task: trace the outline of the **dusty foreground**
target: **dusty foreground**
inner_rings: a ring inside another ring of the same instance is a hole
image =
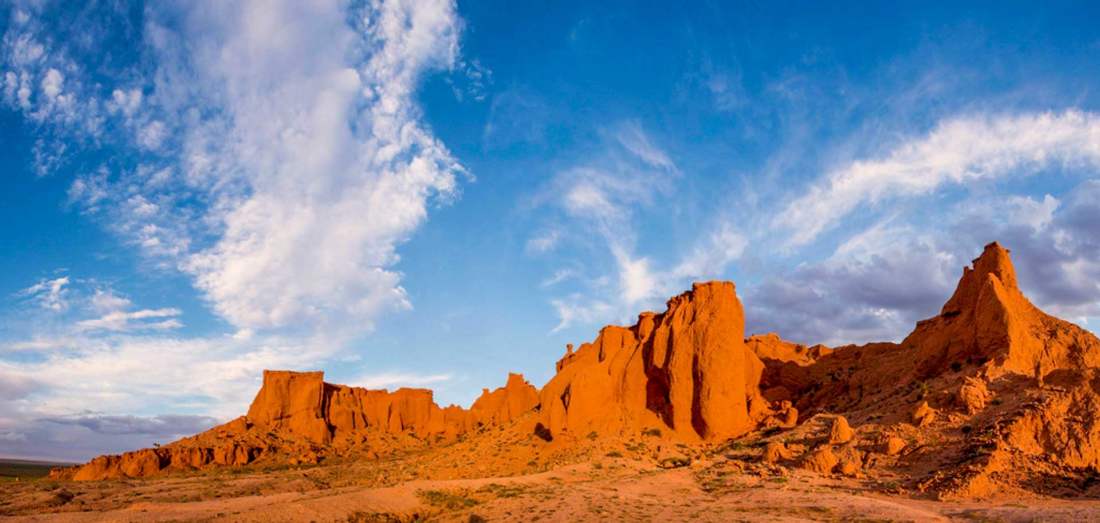
[[[103,482],[31,481],[6,484],[0,495],[0,513],[12,521],[556,521],[1012,521],[1084,521],[1100,519],[1100,500],[1066,500],[1040,497],[964,502],[939,502],[881,480],[826,477],[798,470],[748,466],[733,455],[700,456],[688,466],[666,469],[646,461],[611,454],[585,463],[517,476],[468,479],[416,479],[415,455],[403,460],[337,463],[320,466],[261,471],[227,470],[191,475]]]

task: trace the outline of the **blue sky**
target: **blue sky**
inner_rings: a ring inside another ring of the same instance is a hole
[[[323,369],[331,381],[372,387],[431,386],[440,402],[464,404],[517,370],[541,386],[567,343],[588,342],[605,323],[626,323],[701,279],[732,279],[745,306],[748,332],[776,331],[793,341],[834,344],[899,339],[944,302],[966,263],[995,239],[1012,249],[1024,290],[1042,308],[1096,331],[1100,316],[1100,40],[1094,3],[1011,3],[795,6],[718,2],[687,8],[659,3],[349,2],[55,2],[18,0],[0,6],[0,370],[0,455],[76,460],[173,439],[245,412],[264,368]]]

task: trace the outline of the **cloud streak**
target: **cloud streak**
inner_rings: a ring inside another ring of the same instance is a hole
[[[1059,113],[1037,113],[963,116],[942,121],[924,137],[899,144],[880,157],[855,161],[829,172],[805,193],[791,201],[775,219],[774,226],[789,232],[788,246],[800,246],[808,243],[863,204],[881,204],[892,199],[926,195],[945,185],[970,183],[1001,178],[1019,173],[1029,174],[1053,167],[1079,168],[1100,166],[1100,117],[1090,112],[1069,110]]]

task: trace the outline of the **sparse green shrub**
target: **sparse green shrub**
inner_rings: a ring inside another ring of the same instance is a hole
[[[452,510],[470,507],[477,505],[478,501],[459,493],[454,493],[441,490],[418,490],[416,493],[424,502],[432,506],[441,507]]]

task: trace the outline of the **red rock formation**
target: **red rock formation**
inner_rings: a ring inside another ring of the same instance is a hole
[[[1100,340],[1082,328],[1043,313],[1026,298],[1018,286],[1009,251],[993,242],[964,270],[956,289],[937,316],[923,321],[900,344],[884,343],[841,347],[813,358],[806,358],[796,345],[769,337],[750,337],[749,344],[767,366],[761,382],[768,399],[791,399],[808,418],[819,412],[844,412],[848,419],[877,424],[890,436],[874,443],[888,456],[915,453],[904,460],[907,464],[896,471],[915,478],[915,487],[943,498],[973,498],[1023,490],[1063,493],[1090,483],[1100,470]],[[829,469],[828,455],[810,453],[802,459],[814,470]],[[916,442],[926,437],[936,445],[911,446],[897,434],[907,434]],[[1048,484],[1048,477],[1062,478],[1058,486]]]
[[[773,360],[779,362],[790,362],[802,366],[810,365],[820,358],[831,353],[832,349],[820,344],[811,347],[782,340],[776,332],[759,335],[753,335],[745,340],[746,346],[762,360]]]
[[[952,364],[992,362],[994,371],[1022,374],[1039,378],[1053,370],[1100,366],[1100,347],[1094,336],[1073,324],[1047,315],[1032,304],[1018,288],[1014,269],[1007,250],[995,242],[986,246],[981,256],[973,261],[973,268],[965,268],[955,293],[944,306],[939,316],[918,323],[917,328],[902,342],[902,346],[916,351],[919,359],[920,370],[923,375],[936,375]]]
[[[249,408],[247,417],[250,422],[264,428],[297,434],[317,443],[324,444],[331,442],[331,432],[325,417],[325,385],[322,372],[298,372],[265,370],[263,374],[263,385]]]
[[[567,354],[557,365],[559,372],[540,392],[540,423],[553,437],[566,433],[581,437],[589,433],[630,433],[655,427],[683,440],[714,440],[741,435],[751,430],[770,412],[758,389],[762,363],[744,346],[742,308],[730,281],[694,284],[692,290],[669,300],[667,311],[661,314],[643,313],[632,327],[609,326],[602,329],[595,341]]]
[[[185,470],[217,465],[244,465],[266,456],[279,456],[291,462],[317,462],[325,453],[350,449],[365,442],[371,434],[406,435],[424,440],[449,441],[475,427],[504,424],[534,408],[537,403],[537,390],[518,374],[510,374],[506,386],[491,392],[486,390],[469,411],[456,406],[441,408],[433,401],[432,391],[424,389],[373,390],[325,383],[321,372],[264,371],[263,385],[249,408],[248,415],[203,433],[157,448],[99,457],[80,467],[59,470],[54,477],[88,480],[147,476],[165,470]]]
[[[248,415],[199,435],[159,448],[97,458],[85,466],[61,472],[56,476],[89,479],[145,476],[167,470],[245,464],[264,459],[314,463],[328,454],[372,447],[380,438],[394,446],[448,442],[485,426],[509,426],[511,441],[530,443],[530,430],[561,448],[590,434],[630,436],[653,429],[675,442],[713,442],[761,429],[764,461],[829,473],[860,475],[891,466],[890,476],[913,479],[908,486],[945,497],[987,496],[1003,488],[1028,489],[1062,477],[1061,488],[1086,488],[1100,472],[1100,340],[1077,326],[1047,315],[1031,304],[1018,288],[1008,251],[993,243],[963,273],[957,289],[936,317],[920,322],[904,342],[830,348],[789,343],[773,334],[744,338],[742,310],[731,282],[705,282],[670,300],[664,314],[642,313],[633,327],[605,326],[594,341],[568,351],[557,364],[557,373],[540,392],[513,373],[503,388],[484,391],[470,409],[436,406],[430,390],[376,391],[324,383],[322,374],[269,371]]]
[[[491,392],[487,389],[483,389],[482,394],[472,405],[470,411],[470,416],[473,423],[489,426],[502,425],[509,422],[532,409],[539,401],[538,392],[535,388],[525,381],[521,374],[510,373],[506,385]]]

